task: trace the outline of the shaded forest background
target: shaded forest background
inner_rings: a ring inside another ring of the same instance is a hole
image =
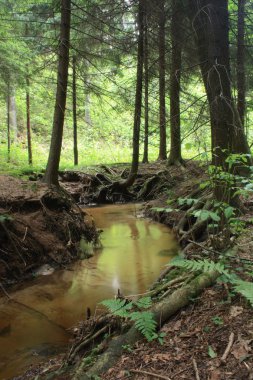
[[[131,161],[132,143],[132,130],[136,89],[137,43],[139,33],[137,1],[76,1],[71,4],[72,9],[69,80],[61,161],[61,167],[72,167],[74,163],[73,142],[73,124],[77,124],[78,157],[80,166],[103,163]],[[11,170],[28,165],[29,159],[37,169],[45,168],[50,144],[57,74],[61,1],[12,1],[2,0],[0,19],[0,62],[1,97],[0,102],[0,157],[2,170]],[[144,22],[143,89],[142,104],[140,161],[143,157],[145,136],[148,141],[148,160],[168,157],[171,150],[170,139],[171,127],[181,121],[181,144],[184,158],[210,159],[211,148],[209,106],[199,67],[199,58],[194,40],[195,34],[188,16],[186,1],[145,1]],[[251,89],[253,85],[250,63],[252,59],[252,20],[253,3],[245,1],[229,1],[231,77],[233,99],[238,100],[238,77],[240,70],[238,56],[243,58],[243,66],[246,112],[244,117],[245,131],[250,145],[252,140],[251,121],[252,108]],[[171,93],[173,79],[180,93],[180,108],[175,113],[180,121],[171,119],[171,109],[176,93]],[[240,33],[240,8],[244,7],[241,21],[244,45],[237,44]],[[27,125],[31,130],[30,159],[28,152]],[[166,145],[160,129],[166,125]],[[73,97],[76,93],[76,119],[73,110]],[[167,156],[161,156],[161,139]],[[8,154],[8,127],[10,132],[9,149]],[[166,96],[161,100],[161,90]],[[163,75],[164,69],[164,83],[160,83]],[[175,61],[176,54],[180,61]]]

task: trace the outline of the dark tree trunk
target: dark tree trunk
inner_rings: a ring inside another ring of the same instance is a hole
[[[238,111],[241,121],[243,128],[245,123],[246,97],[246,87],[245,64],[245,4],[246,0],[238,0],[238,24],[237,47],[237,84],[238,94],[237,107]]]
[[[12,87],[10,87],[9,96],[9,110],[10,126],[10,130],[14,131],[13,132],[12,134],[13,140],[16,144],[18,138],[18,134],[17,115],[17,111],[15,93],[15,89]]]
[[[77,129],[77,103],[76,84],[76,58],[74,55],[73,60],[73,81],[72,85],[73,107],[73,132],[74,152],[74,165],[78,165],[78,148]]]
[[[242,127],[238,113],[232,98],[231,89],[231,85],[229,55],[229,31],[228,0],[195,0],[193,1],[188,1],[189,6],[188,8],[193,28],[196,38],[202,75],[208,99],[210,111],[213,160],[213,164],[223,167],[226,171],[226,165],[225,160],[228,154],[232,152],[239,153],[249,153],[249,148]],[[216,187],[216,198],[224,201],[224,189],[220,185]]]
[[[183,162],[181,154],[181,137],[180,114],[180,85],[182,65],[182,31],[181,27],[182,21],[182,11],[181,13],[182,4],[180,4],[179,0],[173,0],[172,3],[171,34],[171,42],[172,46],[171,57],[170,89],[170,128],[171,140],[170,153],[168,161],[169,165],[182,164]]]
[[[148,6],[146,2],[145,13],[145,17],[144,38],[144,71],[145,75],[144,79],[145,91],[145,114],[144,135],[144,146],[143,163],[148,163],[148,153],[149,131],[149,51],[148,30],[148,12],[147,8]]]
[[[249,153],[249,149],[242,127],[239,116],[232,98],[229,56],[229,32],[228,5],[227,0],[195,0],[189,2],[189,11],[192,16],[192,23],[194,32],[196,36],[201,70],[210,108],[213,157],[213,162],[218,165],[224,165],[224,155],[222,151],[241,153]]]
[[[61,151],[63,131],[64,119],[66,103],[66,99],[68,78],[69,56],[70,23],[71,17],[71,0],[61,0],[61,26],[59,50],[58,72],[57,81],[57,88],[55,105],[53,126],[50,149],[49,155],[44,181],[49,185],[59,185],[58,178],[58,173]]]
[[[31,132],[30,113],[30,81],[28,75],[26,78],[26,106],[27,124],[27,138],[28,156],[28,161],[29,165],[32,165],[32,149],[31,136]]]
[[[145,0],[139,0],[138,15],[138,27],[139,31],[138,38],[137,68],[137,77],[136,86],[135,105],[134,122],[133,133],[133,148],[132,163],[130,173],[126,181],[120,185],[125,188],[132,186],[136,178],[138,172],[139,162],[139,150],[140,128],[141,120],[142,100],[143,78],[144,52],[144,27],[145,5]]]
[[[159,153],[158,160],[166,160],[167,156],[166,132],[166,116],[165,93],[165,36],[165,24],[166,20],[165,15],[165,0],[159,0],[158,3],[159,11],[159,48],[159,110],[160,118],[159,124],[160,136]]]

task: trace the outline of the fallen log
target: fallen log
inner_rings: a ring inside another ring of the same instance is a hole
[[[160,327],[173,315],[188,304],[191,300],[193,298],[197,296],[206,288],[212,285],[220,274],[217,272],[213,271],[211,272],[203,273],[195,278],[189,283],[181,288],[176,290],[174,293],[165,298],[154,306],[150,311],[154,313],[154,318]],[[74,380],[89,380],[98,375],[105,372],[111,368],[123,353],[123,346],[136,344],[134,343],[143,338],[140,332],[133,325],[127,333],[116,338],[111,341],[106,351],[99,357],[97,361],[86,374],[79,370],[83,367],[82,361],[73,378]]]

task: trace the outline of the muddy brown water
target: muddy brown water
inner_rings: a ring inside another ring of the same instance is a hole
[[[69,339],[69,334],[65,329],[72,326],[79,320],[85,317],[85,311],[88,306],[94,312],[99,312],[97,304],[102,300],[114,297],[119,288],[124,295],[143,293],[158,276],[161,270],[175,254],[177,247],[170,230],[161,224],[137,217],[139,206],[133,205],[114,205],[89,209],[89,213],[93,216],[97,227],[102,229],[101,240],[103,248],[96,251],[94,257],[88,260],[78,261],[66,270],[59,270],[50,275],[37,277],[22,288],[10,294],[14,301],[9,301],[5,298],[0,298],[0,379],[10,379],[28,369],[30,365],[36,364],[59,352],[65,348]]]

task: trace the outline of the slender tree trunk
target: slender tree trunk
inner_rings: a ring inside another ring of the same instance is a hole
[[[170,126],[171,140],[170,153],[168,161],[169,165],[182,164],[183,162],[181,154],[181,136],[180,113],[180,85],[182,65],[182,34],[181,30],[182,18],[182,13],[181,11],[182,5],[179,0],[172,0],[172,7],[171,30],[171,42],[172,46],[171,57],[170,89]]]
[[[17,116],[16,100],[15,95],[15,89],[11,87],[10,86],[9,97],[9,103],[10,107],[9,111],[10,123],[10,130],[14,131],[13,132],[12,137],[13,135],[13,140],[16,144],[18,136]]]
[[[69,56],[70,23],[71,19],[71,0],[61,0],[61,29],[60,33],[59,56],[58,66],[57,87],[54,116],[53,126],[50,149],[46,172],[43,180],[49,185],[59,185],[58,178],[58,172],[60,160],[62,142],[64,119],[66,103],[67,88],[68,78]]]
[[[231,85],[229,55],[229,31],[228,0],[188,0],[189,5],[188,9],[191,16],[191,21],[196,38],[202,75],[205,86],[209,104],[210,111],[213,157],[213,163],[217,166],[221,166],[224,170],[228,169],[225,161],[228,154],[232,152],[239,153],[249,153],[249,148],[242,127],[238,113],[232,98],[231,89]],[[230,201],[224,193],[226,189],[218,182],[215,191],[216,199],[223,201],[225,200]]]
[[[27,74],[26,81],[26,106],[27,124],[27,136],[28,154],[28,161],[29,165],[32,165],[32,151],[31,132],[30,113],[30,82],[29,77]]]
[[[144,38],[144,71],[145,75],[144,79],[145,91],[145,114],[144,135],[144,148],[143,163],[148,163],[148,153],[149,131],[149,52],[148,31],[148,16],[147,5],[146,3],[145,16]]]
[[[142,100],[143,78],[144,52],[144,27],[145,5],[145,0],[139,0],[138,15],[138,27],[139,31],[138,40],[137,66],[137,79],[136,84],[135,107],[134,119],[133,136],[133,146],[132,163],[130,172],[128,177],[126,181],[121,184],[121,187],[126,188],[132,186],[136,178],[138,172],[139,162],[139,151],[140,129],[141,120]]]
[[[165,94],[165,90],[166,92],[165,85],[165,24],[166,20],[165,15],[165,0],[158,0],[159,14],[159,71],[159,115],[160,120],[159,122],[160,138],[159,153],[158,160],[166,160],[167,158],[166,130],[166,115]]]
[[[238,0],[238,24],[237,47],[237,84],[238,94],[237,107],[238,111],[241,121],[243,127],[244,127],[245,121],[246,99],[246,86],[245,63],[245,6],[246,0]]]
[[[10,158],[11,144],[10,127],[10,86],[8,82],[7,89],[7,162],[10,162]]]
[[[76,58],[74,55],[73,60],[73,81],[72,85],[73,103],[73,131],[74,151],[74,165],[78,165],[78,148],[77,129],[77,107],[76,84]]]

